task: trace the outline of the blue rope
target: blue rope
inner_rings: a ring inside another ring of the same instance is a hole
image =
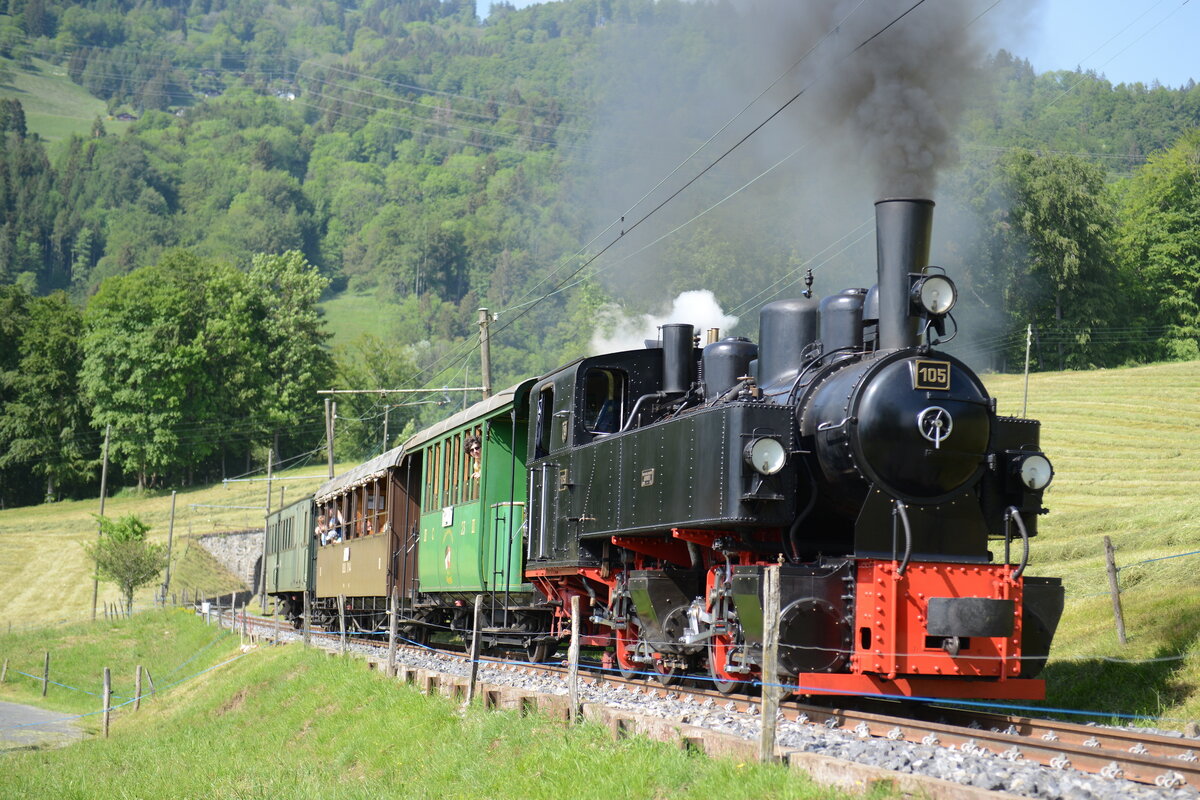
[[[28,723],[0,728],[0,730],[13,730],[22,728],[53,724],[89,717],[104,713],[105,709],[41,722]],[[227,660],[186,677],[164,687],[161,691],[165,691],[184,682],[195,678],[219,667],[226,665],[243,657],[249,653],[242,653]],[[128,698],[117,706],[110,706],[109,711],[117,710],[134,702],[139,698]],[[148,697],[144,693],[141,698]]]
[[[1121,566],[1116,569],[1120,570],[1135,566],[1159,561],[1200,554],[1200,550],[1144,560]]]

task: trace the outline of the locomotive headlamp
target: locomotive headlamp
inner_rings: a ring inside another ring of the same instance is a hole
[[[942,316],[950,312],[956,303],[957,291],[953,282],[948,277],[938,274],[921,276],[914,284],[911,295],[914,304],[926,313],[932,316]]]
[[[778,473],[784,466],[786,462],[786,451],[782,444],[776,438],[763,437],[752,440],[745,448],[744,455],[746,462],[762,475],[772,475]]]
[[[1044,489],[1050,484],[1054,474],[1052,466],[1048,459],[1043,454],[1033,454],[1027,456],[1020,461],[1018,467],[1018,473],[1021,483],[1029,489],[1037,491]]]

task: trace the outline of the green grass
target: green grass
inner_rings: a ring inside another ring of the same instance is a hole
[[[94,515],[99,511],[98,499],[91,499],[0,510],[0,623],[11,622],[16,627],[90,618],[93,586],[90,568],[83,545],[94,541],[97,531]],[[255,528],[263,526],[263,511],[236,506],[265,506],[265,483],[231,483],[180,490],[176,499],[175,539],[172,562],[172,592],[204,590],[209,596],[242,589],[241,582],[226,571],[194,541],[199,534]],[[128,488],[107,499],[104,512],[113,518],[135,513],[150,526],[151,541],[167,542],[171,504],[170,492],[140,493]],[[314,476],[308,480],[277,481],[273,486],[273,508],[279,508],[281,487],[285,490],[284,503],[314,492],[328,475],[322,465],[311,465],[279,474],[283,477]],[[111,584],[100,583],[99,603],[119,601],[119,593]],[[147,587],[135,595],[135,606],[151,605],[156,587]],[[353,465],[339,465],[339,473]]]
[[[1200,717],[1200,560],[1200,554],[1124,568],[1119,576],[1129,644],[1122,646],[1117,641],[1103,553],[1103,536],[1111,536],[1119,566],[1200,549],[1200,361],[1111,370],[1033,375],[1030,381],[1029,416],[1042,420],[1042,443],[1057,472],[1044,501],[1051,511],[1041,522],[1041,535],[1033,542],[1031,574],[1063,576],[1067,594],[1066,608],[1046,672],[1049,705],[1167,717],[1170,728]],[[1018,376],[987,376],[988,386],[1000,400],[1000,413],[1021,414],[1023,380]],[[1108,660],[1169,659],[1144,664]]]
[[[399,313],[399,306],[378,300],[373,293],[359,293],[345,292],[337,296],[322,302],[320,306],[324,312],[328,330],[332,333],[331,345],[336,347],[349,345],[365,333],[369,333],[381,337],[386,337],[393,328],[395,316]]]
[[[237,651],[239,637],[215,626],[209,627],[195,614],[179,609],[153,611],[110,622],[78,623],[61,627],[0,634],[0,657],[10,663],[6,682],[0,685],[0,700],[41,706],[70,714],[87,714],[100,708],[103,668],[110,668],[113,693],[127,699],[134,695],[136,666],[141,665],[148,671],[159,689],[229,658]],[[50,680],[72,688],[51,684],[45,698],[41,697],[41,677],[47,650],[51,655]],[[89,716],[82,721],[86,730],[98,730],[99,718]]]
[[[136,711],[118,715],[109,739],[94,738],[66,748],[17,752],[5,757],[0,776],[0,796],[30,798],[193,797],[286,798],[624,798],[832,798],[845,796],[811,784],[805,777],[784,767],[705,758],[638,737],[614,741],[603,728],[587,724],[573,728],[540,717],[522,718],[511,712],[488,712],[475,708],[461,714],[453,701],[425,695],[364,668],[361,662],[334,658],[294,645],[259,649],[166,692]],[[76,631],[55,644],[65,660],[76,657],[98,664],[90,651],[104,650],[113,659],[126,647],[156,648],[160,628],[170,628],[195,647],[215,632],[198,621],[156,613],[142,619],[94,628],[92,636]],[[0,650],[7,655],[14,648],[29,660],[48,642],[0,637]],[[210,649],[209,664],[232,655],[220,642]]]
[[[96,116],[102,118],[108,134],[122,134],[131,123],[108,119],[105,102],[91,95],[85,89],[71,81],[64,65],[57,65],[38,59],[32,59],[32,70],[23,69],[14,61],[7,62],[13,73],[12,82],[0,85],[0,97],[19,99],[25,112],[27,130],[51,141],[67,138],[73,134],[88,135]]]

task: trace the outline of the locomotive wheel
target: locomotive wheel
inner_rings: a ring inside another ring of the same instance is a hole
[[[653,657],[653,671],[655,680],[664,686],[672,686],[680,680],[680,670],[675,666],[667,666],[660,657],[654,657],[652,646],[642,637],[640,627],[635,616],[629,615],[626,630],[615,630],[616,658],[619,672],[624,679],[631,680],[639,677],[644,678],[649,671],[645,662],[633,660],[635,655],[644,658],[648,656]]]
[[[708,658],[710,674],[713,680],[713,687],[722,694],[744,693],[748,687],[748,682],[739,677],[725,671],[725,666],[728,662],[728,657],[734,646],[732,639],[728,635],[712,636]]]
[[[655,675],[656,680],[663,686],[672,686],[678,683],[681,676],[681,672],[678,667],[674,666],[669,667],[665,665],[661,658],[656,658],[654,663]]]
[[[636,618],[631,615],[628,620],[626,630],[615,629],[615,655],[619,673],[625,680],[633,680],[641,671],[642,665],[632,660],[632,656],[636,653],[639,639],[639,627],[636,622]]]

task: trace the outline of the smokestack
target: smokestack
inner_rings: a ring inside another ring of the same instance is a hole
[[[885,350],[913,347],[918,343],[918,319],[910,314],[910,273],[923,272],[928,263],[934,202],[927,199],[887,199],[876,202],[876,220],[879,315],[879,348]]]
[[[667,324],[662,326],[663,372],[663,391],[672,394],[682,394],[689,390],[695,379],[695,359],[693,351],[694,327],[689,324]]]

